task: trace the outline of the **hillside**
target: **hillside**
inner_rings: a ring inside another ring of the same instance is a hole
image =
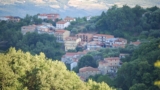
[[[0,85],[0,89],[5,90],[114,90],[107,85],[108,84],[102,83],[97,83],[93,81],[86,82],[86,83],[80,80],[80,79],[74,72],[70,72],[66,70],[66,68],[64,64],[58,61],[52,61],[51,59],[47,59],[43,53],[40,53],[40,55],[37,55],[33,56],[28,52],[25,53],[20,50],[16,51],[15,48],[10,48],[8,52],[6,53],[0,53],[0,81],[1,79]]]
[[[73,32],[73,33],[84,32],[88,32],[92,33],[96,32],[102,34],[111,34],[115,36],[116,37],[122,37],[127,39],[130,41],[141,40],[160,37],[160,15],[160,8],[155,6],[146,8],[146,9],[142,7],[137,5],[133,7],[133,8],[126,5],[122,6],[124,7],[119,7],[115,5],[111,7],[113,8],[108,9],[108,11],[106,12],[102,12],[100,16],[97,16],[93,17],[88,21],[84,18],[77,18],[77,20],[76,22],[72,22],[70,26],[67,29]]]

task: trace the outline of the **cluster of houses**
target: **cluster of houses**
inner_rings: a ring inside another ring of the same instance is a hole
[[[0,16],[0,21],[8,21],[15,22],[19,22],[21,18],[17,16]]]
[[[94,68],[89,66],[85,67],[79,69],[79,73],[78,74],[81,78],[82,80],[86,80],[89,76],[93,76],[97,74],[101,74],[106,75],[104,74],[109,74],[113,73],[112,74],[116,73],[118,69],[121,65],[122,63],[120,59],[123,58],[124,58],[130,54],[120,54],[119,57],[114,57],[104,58],[104,60],[100,60],[98,66],[98,68]],[[69,64],[70,66],[70,70],[71,70],[78,65],[78,63],[79,59],[85,55],[89,52],[91,51],[83,50],[85,51],[79,52],[68,52],[64,55],[62,56],[61,61],[65,63],[65,64]]]
[[[125,47],[127,44],[127,40],[123,38],[116,38],[112,35],[102,34],[82,33],[79,33],[73,36],[70,36],[70,31],[64,29],[69,26],[71,21],[76,21],[76,19],[71,17],[68,17],[67,15],[67,17],[60,21],[56,22],[56,27],[49,23],[43,23],[40,25],[34,25],[22,26],[21,29],[22,34],[24,35],[29,32],[32,33],[32,32],[36,32],[40,34],[45,33],[52,35],[53,35],[56,37],[56,41],[60,43],[64,43],[66,54],[62,56],[61,61],[65,63],[70,65],[70,70],[74,70],[72,69],[77,66],[79,59],[85,55],[89,52],[94,50],[98,50],[102,48],[125,48]],[[84,80],[86,80],[89,76],[99,74],[101,74],[116,73],[118,69],[121,65],[122,63],[120,59],[125,57],[128,54],[120,54],[119,57],[114,57],[104,58],[104,60],[99,61],[99,63],[98,68],[88,67],[84,67],[79,69],[79,71],[78,75]],[[55,20],[60,18],[59,14],[38,14],[38,18],[43,19],[47,19],[55,21]],[[17,22],[21,19],[17,17],[0,17],[0,20],[8,20],[12,21]],[[68,52],[66,51],[72,50],[76,50],[76,47],[80,47],[84,49],[84,51],[80,52]],[[136,41],[138,42],[132,42],[130,43],[134,45],[137,46],[140,44],[140,41]],[[91,18],[89,17],[85,18],[88,20]]]

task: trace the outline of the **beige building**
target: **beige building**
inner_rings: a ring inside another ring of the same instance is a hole
[[[76,34],[77,39],[78,38],[81,38],[81,41],[88,42],[92,41],[93,37],[93,34],[85,33],[78,33],[80,34]]]
[[[89,66],[90,67],[84,67],[79,69],[79,76],[85,80],[90,76],[93,76],[97,74],[100,74],[100,70],[99,72],[98,68],[94,68]]]
[[[120,64],[121,62],[119,57],[110,57],[108,58],[104,58],[104,60],[99,62],[99,64],[98,68],[102,73],[103,74],[112,73],[116,73],[118,69],[120,66]]]
[[[73,37],[66,37],[64,43],[65,41],[65,51],[71,50],[75,50],[77,46],[81,41],[81,38]]]
[[[27,26],[22,26],[21,29],[22,34],[24,35],[28,32],[31,32],[29,33],[34,32],[35,32],[36,28],[36,25],[31,25]]]
[[[64,43],[65,38],[70,36],[70,31],[66,30],[56,30],[54,34],[55,38],[56,36],[57,42]]]

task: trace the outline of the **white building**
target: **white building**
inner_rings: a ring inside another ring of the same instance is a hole
[[[0,21],[8,21],[10,19],[4,16],[1,16],[0,19]]]
[[[70,22],[64,21],[58,21],[56,24],[56,28],[59,29],[63,29],[69,26],[70,24]]]

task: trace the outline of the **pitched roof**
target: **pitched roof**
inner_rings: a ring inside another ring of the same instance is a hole
[[[58,15],[60,14],[53,13],[47,14],[43,13],[45,14],[40,14],[37,16],[53,16]]]
[[[108,62],[103,60],[104,61],[99,61],[99,65],[108,65]]]
[[[119,42],[128,41],[126,39],[122,38],[116,38],[118,39],[114,41]]]
[[[68,21],[69,20],[74,20],[74,18],[67,16],[64,20]]]
[[[99,71],[98,68],[94,68],[89,66],[90,67],[84,67],[79,69],[79,72],[83,72],[92,71]]]
[[[79,38],[75,37],[66,37],[65,40],[71,41],[75,41]]]
[[[68,22],[65,21],[59,21],[55,24],[64,24]]]
[[[55,33],[63,34],[63,33],[67,31],[68,30],[64,30],[60,29],[62,30],[56,30]]]
[[[67,56],[73,56],[78,54],[75,52],[68,52],[64,55]]]
[[[135,41],[137,42],[132,42],[130,43],[137,46],[142,42],[139,41]]]
[[[93,35],[94,37],[98,36],[102,36],[108,38],[114,38],[114,36],[113,35],[101,34],[95,34]]]
[[[104,58],[105,61],[112,60],[120,60],[120,58],[118,57],[110,57],[108,58]]]

